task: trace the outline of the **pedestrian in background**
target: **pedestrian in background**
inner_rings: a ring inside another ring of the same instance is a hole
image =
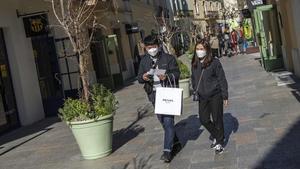
[[[224,55],[230,56],[229,54],[230,52],[228,51],[231,51],[231,47],[232,47],[231,43],[231,39],[229,38],[231,38],[230,33],[228,29],[227,28],[224,32],[224,49],[223,51]]]
[[[155,108],[155,103],[156,87],[162,86],[164,84],[170,85],[167,78],[169,77],[171,81],[175,81],[178,86],[178,82],[180,74],[179,68],[176,60],[174,56],[164,53],[162,49],[159,46],[159,41],[156,35],[149,35],[144,39],[144,43],[146,52],[145,56],[143,56],[139,67],[138,78],[139,83],[144,84],[144,88],[149,100]],[[167,163],[172,160],[173,156],[176,152],[180,151],[181,145],[175,131],[174,116],[170,115],[165,115],[157,114],[157,117],[161,124],[164,130],[164,146],[163,153],[160,159]],[[162,69],[166,71],[165,75],[161,75],[157,76],[149,73],[151,69]]]
[[[218,36],[219,44],[219,54],[221,58],[223,56],[223,52],[225,47],[225,42],[224,37],[221,29],[220,31],[219,29],[218,33],[217,38]]]
[[[234,28],[231,33],[231,42],[232,48],[234,51],[236,56],[238,53],[238,34],[236,30]]]
[[[213,139],[213,143],[211,144],[211,148],[215,149],[215,153],[219,154],[223,152],[224,136],[223,110],[223,106],[228,106],[228,86],[224,71],[220,62],[219,59],[213,57],[212,55],[210,46],[208,42],[204,40],[200,40],[202,41],[196,43],[194,55],[192,61],[192,85],[194,90],[194,94],[198,96],[197,97],[199,102],[199,116],[201,124],[209,131]]]
[[[241,54],[245,54],[245,39],[244,35],[243,28],[241,25],[239,30],[238,28],[237,34],[238,36],[238,40],[239,52]]]
[[[219,41],[218,37],[214,34],[211,34],[210,41],[211,48],[213,57],[218,57],[218,58],[220,57],[219,50]]]

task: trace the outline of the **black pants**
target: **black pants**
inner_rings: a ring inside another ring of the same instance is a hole
[[[212,47],[211,51],[212,49],[212,53],[213,57],[218,57],[219,58],[220,57],[219,53],[219,49],[213,49]]]
[[[199,115],[201,124],[208,130],[213,138],[215,138],[218,144],[223,144],[224,142],[224,132],[223,113],[223,99],[221,95],[217,94],[217,95],[212,97],[207,100],[200,100],[199,103]]]

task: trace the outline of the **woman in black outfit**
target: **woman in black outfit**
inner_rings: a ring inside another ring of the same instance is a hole
[[[195,52],[192,61],[192,82],[194,93],[197,97],[199,101],[199,115],[201,124],[208,130],[213,138],[213,142],[211,146],[215,151],[218,154],[222,153],[224,149],[223,147],[224,141],[224,135],[223,112],[223,105],[226,106],[228,105],[228,86],[224,71],[220,62],[219,59],[213,57],[212,55],[210,46],[208,41],[201,40],[195,44]]]

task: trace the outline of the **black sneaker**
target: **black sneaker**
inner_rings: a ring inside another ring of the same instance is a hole
[[[167,163],[171,162],[172,158],[171,152],[164,151],[160,159],[161,160],[165,162],[166,163]]]
[[[217,145],[216,139],[213,139],[213,142],[210,147],[211,149],[215,149],[218,144]]]
[[[218,154],[222,154],[224,151],[224,149],[222,145],[221,144],[217,144],[215,148],[215,153]]]

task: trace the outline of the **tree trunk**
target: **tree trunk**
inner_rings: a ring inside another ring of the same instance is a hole
[[[79,60],[80,77],[82,84],[82,96],[81,96],[84,101],[88,102],[89,98],[89,83],[88,72],[86,68],[87,64],[87,56],[86,58],[85,54],[79,54],[79,58],[80,62]]]

